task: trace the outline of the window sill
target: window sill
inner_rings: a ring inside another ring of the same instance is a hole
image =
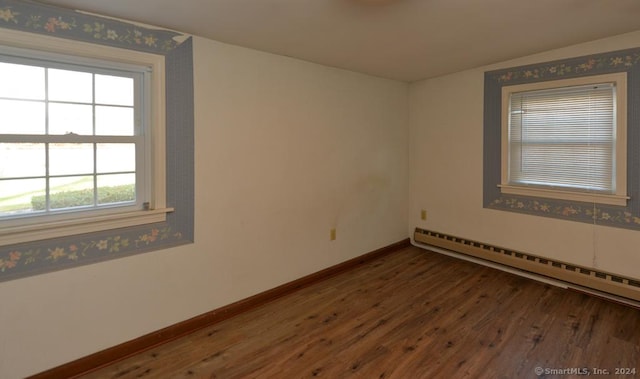
[[[166,214],[174,211],[172,207],[152,210],[131,212],[82,218],[71,220],[50,222],[37,224],[9,227],[0,229],[0,246],[29,242],[40,240],[108,230],[135,226],[166,221]]]
[[[503,194],[519,195],[524,196],[547,198],[574,201],[621,206],[626,206],[630,197],[622,195],[614,195],[591,193],[586,193],[570,191],[529,187],[522,187],[502,184],[498,186]]]

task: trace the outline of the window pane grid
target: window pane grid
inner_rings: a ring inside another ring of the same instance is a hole
[[[8,190],[0,195],[0,215],[5,217],[10,216],[19,216],[26,212],[48,212],[67,209],[90,208],[97,208],[111,204],[108,200],[112,199],[115,203],[127,203],[135,202],[135,157],[132,165],[130,162],[125,162],[124,166],[133,166],[131,170],[104,169],[99,171],[97,162],[98,152],[98,146],[123,145],[122,143],[114,144],[104,144],[93,143],[91,147],[92,162],[90,170],[79,171],[65,174],[53,174],[49,171],[52,150],[50,142],[44,145],[44,161],[43,166],[47,167],[47,172],[42,175],[25,176],[25,175],[16,176],[0,174],[0,189],[5,189],[9,187],[18,188],[20,184],[35,180],[44,183],[43,193],[31,198],[32,208],[22,205],[21,212],[17,212],[15,207],[2,206],[2,198],[11,196]],[[0,150],[9,151],[18,148],[16,144],[0,144]],[[128,149],[129,154],[135,156],[135,144],[129,144]],[[100,159],[110,159],[109,155]],[[107,192],[105,196],[100,195]]]
[[[0,109],[5,117],[0,123],[0,219],[64,212],[81,209],[94,209],[124,205],[138,207],[141,203],[140,162],[145,141],[141,128],[135,126],[142,94],[139,89],[142,73],[124,72],[73,66],[69,64],[50,64],[47,60],[34,63],[32,59],[26,59],[23,65],[13,56],[10,63],[0,62],[0,71],[4,77],[13,72],[24,74],[0,89]],[[10,162],[25,162],[25,173],[15,173]],[[29,85],[27,89],[20,85],[20,80]]]

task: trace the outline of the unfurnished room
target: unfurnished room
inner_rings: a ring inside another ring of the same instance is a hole
[[[0,378],[507,378],[640,377],[640,2],[636,0],[209,0],[0,0]]]

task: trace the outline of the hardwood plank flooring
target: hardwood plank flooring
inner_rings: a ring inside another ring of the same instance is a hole
[[[496,270],[413,247],[409,247],[354,270],[331,278],[243,314],[86,375],[81,378],[449,378],[565,378],[574,376],[552,370],[594,368],[608,370],[610,374],[599,377],[640,377],[640,310],[586,295],[557,288]],[[616,375],[616,367],[633,369],[636,374]],[[538,367],[545,370],[540,376],[534,371]]]

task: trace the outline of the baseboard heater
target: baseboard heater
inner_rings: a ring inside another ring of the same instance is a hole
[[[610,273],[533,255],[463,238],[423,229],[416,228],[414,234],[414,241],[418,243],[432,246],[496,263],[520,270],[584,287],[640,302],[640,281]]]

